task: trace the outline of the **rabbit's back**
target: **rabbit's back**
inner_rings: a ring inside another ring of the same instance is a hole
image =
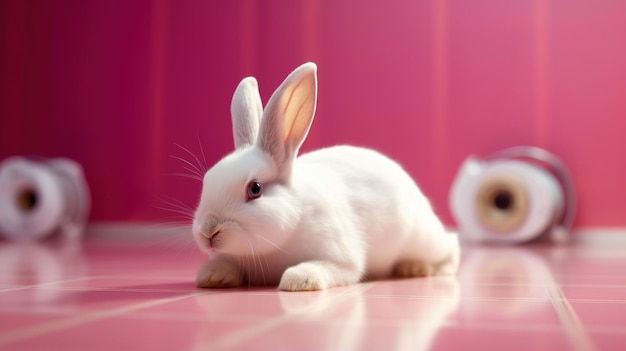
[[[328,221],[329,225],[336,223],[338,227],[346,226],[357,229],[353,240],[362,242],[365,251],[368,278],[388,276],[394,264],[402,253],[402,247],[412,240],[420,241],[428,235],[443,234],[444,228],[434,213],[428,201],[409,174],[397,163],[379,152],[365,148],[349,146],[336,146],[311,152],[300,156],[295,163],[294,172],[298,175],[293,179],[299,181],[298,187],[303,197],[311,196],[303,203],[318,204],[325,207],[324,212],[332,214],[340,213],[345,222],[337,224],[336,219]]]

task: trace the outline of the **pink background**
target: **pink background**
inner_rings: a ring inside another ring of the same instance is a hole
[[[558,153],[571,169],[580,201],[579,226],[626,226],[626,187],[624,183],[626,137],[626,1],[616,0],[505,1],[495,0],[457,1],[272,1],[268,0],[212,1],[93,1],[75,0],[41,1],[4,1],[0,1],[0,159],[15,154],[72,157],[84,165],[94,198],[92,220],[150,220],[164,223],[175,219],[159,208],[176,198],[192,208],[196,204],[201,183],[172,175],[183,171],[184,164],[171,156],[193,159],[174,143],[178,143],[201,157],[198,135],[209,165],[232,150],[229,109],[231,95],[239,80],[248,74],[258,77],[264,102],[289,71],[307,60],[319,63],[319,112],[304,150],[342,143],[375,147],[401,162],[420,184],[446,222],[452,224],[447,203],[449,186],[461,161],[470,153],[482,155],[516,144],[533,144]]]

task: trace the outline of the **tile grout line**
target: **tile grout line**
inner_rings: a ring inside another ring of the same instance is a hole
[[[201,346],[194,348],[194,350],[222,350],[231,348],[247,340],[280,326],[305,314],[319,307],[316,303],[311,305],[295,313],[286,313],[250,327],[230,333],[214,341],[211,341]],[[355,295],[363,292],[371,288],[376,282],[367,282],[355,285],[355,287],[337,295],[327,295],[330,299],[325,307],[336,305]],[[282,292],[288,294],[296,294],[299,292]]]
[[[123,276],[107,274],[107,275],[86,276],[69,279],[26,285],[20,285],[12,287],[0,287],[0,294],[8,292],[36,289],[51,289],[65,291],[126,291],[149,292],[171,292],[182,291],[177,289],[142,288],[138,289],[128,288],[121,287],[121,288],[104,288],[61,286],[59,285],[70,283],[89,281],[94,281],[108,279],[125,279],[134,281],[138,281],[135,277],[129,278]],[[153,280],[151,278],[143,280]]]
[[[0,333],[0,346],[51,333],[94,322],[108,318],[121,315],[138,310],[146,308],[160,305],[180,300],[194,296],[203,295],[203,293],[196,292],[165,298],[157,299],[150,301],[114,309],[105,311],[100,311],[89,313],[83,316],[70,318],[59,321],[49,322]]]
[[[3,293],[23,290],[36,289],[43,288],[44,289],[48,287],[60,284],[70,283],[84,281],[92,280],[94,278],[90,276],[81,277],[77,278],[61,280],[43,283],[34,284],[17,286],[17,287],[4,288],[0,288],[0,294]]]
[[[0,288],[0,293],[24,290],[35,289],[57,288],[59,290],[65,290],[69,288],[65,287],[57,287],[57,285],[77,282],[98,280],[105,279],[117,279],[121,276],[109,274],[105,274],[103,275],[83,276],[69,279],[65,279],[47,282],[43,283],[39,283],[26,285],[21,285],[10,287]],[[71,289],[75,290],[82,289],[77,287]],[[86,288],[85,290],[91,290],[91,288]]]
[[[551,279],[546,281],[546,288],[548,291],[550,301],[559,320],[566,334],[568,340],[574,349],[578,351],[596,351],[597,349],[587,333],[578,316],[571,305],[569,301],[559,286]]]

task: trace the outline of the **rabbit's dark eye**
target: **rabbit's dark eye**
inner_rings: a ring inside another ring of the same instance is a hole
[[[253,200],[259,198],[262,194],[262,186],[258,181],[252,180],[254,181],[249,182],[247,186],[247,199],[248,201]]]

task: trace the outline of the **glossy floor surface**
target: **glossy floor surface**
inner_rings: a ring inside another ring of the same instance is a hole
[[[109,233],[102,229],[97,233],[88,233],[83,244],[71,246],[54,243],[22,245],[4,243],[0,244],[0,350],[222,350],[226,349],[283,350],[623,350],[626,343],[626,244],[508,247],[465,247],[459,276],[371,282],[319,292],[288,293],[269,288],[248,288],[228,290],[207,290],[194,288],[195,270],[203,259],[190,245],[177,243],[176,237],[154,239],[137,231]]]

